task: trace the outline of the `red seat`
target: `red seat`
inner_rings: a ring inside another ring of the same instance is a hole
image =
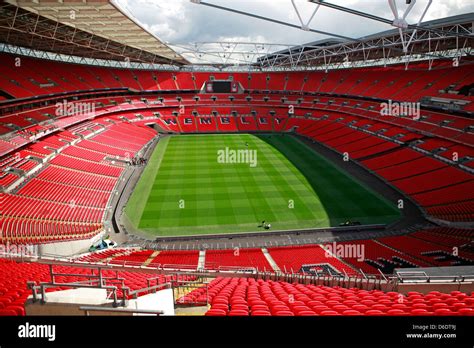
[[[277,306],[272,306],[271,309],[273,312],[279,311],[283,311],[281,310],[286,311],[284,310],[289,311],[289,308],[287,306],[281,305],[275,305]]]
[[[333,306],[332,305],[332,309],[337,311],[340,312],[351,309],[348,306],[340,304],[337,305]]]
[[[458,310],[462,308],[468,307],[468,304],[461,302],[456,302],[451,304],[451,307],[455,309],[453,310]]]
[[[224,310],[218,309],[212,309],[208,311],[207,311],[205,315],[206,316],[226,316],[226,312]]]
[[[317,314],[313,311],[309,310],[303,310],[305,311],[300,311],[295,315],[300,316],[314,316]]]
[[[226,313],[229,309],[228,306],[224,304],[214,304],[216,305],[212,305],[212,309],[217,309],[224,310]]]
[[[359,304],[352,306],[352,309],[356,310],[360,312],[364,313],[368,310],[371,309],[367,306],[362,304]]]
[[[251,308],[253,311],[256,310],[262,310],[269,311],[269,309],[267,305],[262,305],[258,304],[260,305],[252,305]]]
[[[424,316],[432,314],[425,309],[419,308],[415,308],[417,309],[413,309],[409,312],[413,315],[417,315]]]
[[[407,315],[403,310],[399,309],[391,309],[386,312],[388,315],[395,316],[400,316]]]
[[[274,313],[273,314],[273,315],[278,316],[294,316],[293,312],[289,311],[279,310],[281,311],[278,311]]]
[[[325,310],[321,312],[320,311],[319,315],[324,316],[332,316],[339,315],[339,313],[335,311],[331,310]]]
[[[437,309],[450,307],[448,305],[448,304],[440,302],[439,303],[435,303],[432,305],[433,309]]]
[[[459,314],[464,315],[474,316],[474,310],[473,308],[469,308],[465,307],[467,308],[460,308],[458,311]]]
[[[393,305],[392,304],[392,309],[396,309],[405,310],[407,307],[407,305],[401,303],[397,303]]]
[[[16,316],[18,315],[16,311],[8,309],[0,309],[0,316]]]
[[[317,305],[312,307],[313,311],[317,313],[318,314],[323,311],[328,310],[329,310],[329,307],[328,307],[324,305]]]
[[[244,310],[248,311],[249,308],[248,305],[244,304],[234,304],[236,305],[231,305],[231,310]]]
[[[25,309],[23,307],[17,306],[9,306],[4,309],[8,310],[12,310],[16,312],[16,315],[20,316],[24,316],[25,314]]]
[[[455,315],[458,313],[454,312],[453,312],[446,308],[439,308],[434,310],[435,315]]]
[[[237,309],[236,310],[232,310],[227,314],[230,316],[248,316],[249,314],[249,312],[245,310]]]
[[[386,306],[382,304],[376,304],[370,307],[372,308],[370,309],[379,310],[383,312],[386,312],[389,308]]]

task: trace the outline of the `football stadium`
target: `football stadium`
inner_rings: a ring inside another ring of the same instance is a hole
[[[212,317],[294,317],[298,316],[457,317],[474,316],[474,112],[473,3],[462,2],[457,12],[441,11],[457,1],[377,1],[306,1],[292,0],[241,2],[228,0],[202,1],[82,0],[5,0],[0,6],[0,316],[33,318],[39,316],[108,316],[189,317],[198,322]],[[175,37],[200,21],[189,43]],[[165,33],[177,27],[174,38]]]

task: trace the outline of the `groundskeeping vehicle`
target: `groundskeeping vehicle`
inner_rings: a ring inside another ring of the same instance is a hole
[[[103,239],[92,245],[89,249],[89,252],[93,252],[95,251],[108,249],[113,248],[117,246],[117,243],[111,240],[107,237]]]

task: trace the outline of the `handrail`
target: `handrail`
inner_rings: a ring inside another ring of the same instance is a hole
[[[387,279],[385,275],[383,273],[378,267],[377,269],[378,271],[385,281],[387,281]]]
[[[83,306],[79,307],[79,309],[84,311],[86,316],[89,316],[89,312],[93,311],[102,312],[128,313],[150,314],[155,314],[158,316],[164,314],[164,310],[154,310],[126,308],[112,308],[108,307],[92,306]]]
[[[257,270],[245,270],[240,267],[222,267],[218,270],[205,270],[187,269],[179,268],[181,265],[174,265],[175,268],[166,269],[146,266],[132,267],[128,265],[85,262],[68,262],[64,260],[58,260],[35,257],[26,258],[22,257],[17,259],[26,262],[35,261],[46,265],[79,266],[86,268],[99,270],[100,275],[102,270],[111,270],[117,272],[142,272],[166,275],[174,275],[177,277],[184,275],[193,276],[201,278],[230,277],[251,277],[256,279],[275,280],[283,280],[289,282],[302,282],[315,284],[323,282],[324,284],[337,283],[345,287],[355,286],[361,288],[367,287],[371,285],[381,288],[386,284],[396,287],[398,283],[409,282],[423,282],[427,283],[432,282],[472,282],[474,278],[472,274],[452,276],[427,276],[423,273],[422,279],[420,279],[419,273],[415,272],[415,276],[409,277],[407,275],[414,272],[399,272],[390,276],[383,274],[379,269],[379,274],[372,275],[368,276],[362,272],[356,275],[348,275],[346,273],[335,276],[328,275],[326,276],[306,275],[302,277],[297,273],[280,272],[268,271],[264,272]],[[97,283],[97,278],[101,279],[96,273],[77,275],[85,278],[89,278],[89,282],[93,283]],[[122,282],[122,288],[124,288],[123,279],[119,277],[113,278],[103,276],[102,281],[112,281]],[[65,283],[55,283],[55,286],[67,286]],[[81,284],[75,283],[68,286],[78,286]],[[171,282],[180,281],[178,277]],[[150,280],[157,279],[152,277]],[[52,275],[61,275],[52,273]]]
[[[158,268],[164,269],[168,269],[172,268],[179,269],[191,269],[196,270],[198,266],[196,265],[178,264],[180,265],[172,264],[160,264],[158,265],[162,267],[160,267]]]
[[[172,286],[173,285],[169,282],[165,283],[159,284],[153,286],[149,286],[145,288],[138,289],[133,291],[128,291],[128,295],[134,297],[134,298],[138,297],[136,295],[141,293],[146,292],[154,291],[160,288],[171,288]]]
[[[92,285],[84,285],[73,283],[42,283],[36,286],[34,282],[29,281],[27,284],[28,289],[32,290],[33,302],[38,302],[38,295],[37,290],[40,290],[41,297],[40,302],[45,305],[46,301],[46,289],[61,286],[76,288],[80,288],[99,289],[111,290],[113,295],[113,305],[118,307],[118,303],[117,292],[118,288],[116,286],[96,285],[98,286]],[[122,305],[126,305],[127,301],[125,291],[123,291],[124,297],[122,301]]]
[[[444,282],[456,282],[460,283],[463,282],[474,281],[474,274],[458,275],[428,275],[422,271],[417,272],[413,271],[411,272],[397,272],[395,279],[400,283],[421,283]]]

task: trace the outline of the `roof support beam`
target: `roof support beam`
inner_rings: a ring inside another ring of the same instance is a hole
[[[310,2],[323,6],[344,12],[352,14],[377,21],[390,25],[394,25],[394,21],[389,19],[377,16],[367,13],[348,8],[327,2],[326,0],[307,0]],[[430,28],[425,26],[420,26],[420,23],[416,25],[407,24],[406,29],[420,29],[430,31],[437,32],[440,34],[444,34],[443,30],[438,29],[434,28]],[[412,2],[409,7],[410,11],[416,0],[411,0]],[[465,37],[469,37],[469,35],[459,33],[458,35]],[[405,18],[408,13],[405,13],[404,19]],[[388,0],[391,2],[396,0]],[[425,14],[424,12],[423,18]]]
[[[286,26],[297,29],[302,29],[300,26],[286,22],[274,19],[267,17],[254,14],[230,8],[209,3],[202,1],[197,2],[191,1],[191,2],[210,7],[242,15],[262,20]],[[357,39],[350,37],[329,32],[309,28],[305,31],[307,31],[328,36],[342,39],[350,41],[358,41]]]
[[[297,15],[300,21],[301,25],[301,29],[306,31],[309,29],[309,25],[316,14],[320,7],[319,3],[314,10],[307,23],[304,23],[301,16],[299,11],[295,3],[295,0],[291,0],[292,4]]]

